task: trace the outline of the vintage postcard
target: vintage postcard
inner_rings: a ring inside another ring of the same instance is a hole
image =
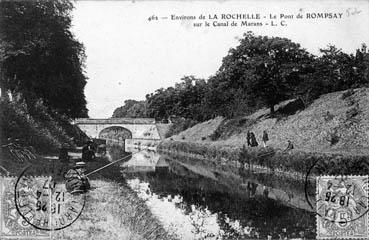
[[[227,239],[369,239],[368,171],[369,167],[369,1],[363,0],[199,0],[191,1],[167,0],[0,0],[0,239],[96,239],[214,240]]]

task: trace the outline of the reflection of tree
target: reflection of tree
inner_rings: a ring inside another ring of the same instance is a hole
[[[195,207],[189,214],[190,220],[191,218],[191,223],[194,227],[195,228],[191,231],[198,237],[195,238],[200,240],[205,239],[211,238],[215,236],[215,234],[208,231],[206,227],[207,227],[206,221],[210,216],[211,215],[210,212],[206,212],[205,210],[201,208],[197,209]]]
[[[194,215],[194,210],[190,208],[193,204],[196,209],[206,208],[212,213],[216,213],[219,225],[224,233],[224,237],[229,239],[243,237],[255,237],[260,233],[260,238],[267,238],[268,234],[276,238],[286,229],[286,236],[296,235],[300,231],[304,231],[309,228],[308,236],[314,239],[314,229],[309,229],[310,226],[315,226],[314,216],[308,212],[287,207],[273,200],[261,197],[255,197],[250,199],[245,192],[239,192],[233,188],[233,190],[219,182],[194,173],[182,166],[176,166],[176,173],[170,172],[154,172],[142,174],[140,178],[149,183],[151,191],[162,197],[170,195],[180,195],[183,199],[181,206],[185,213],[192,218],[194,227],[200,236],[205,236],[204,229],[204,224],[202,220],[198,220]],[[243,231],[237,231],[226,222],[227,217],[232,221],[239,220],[240,224],[244,229],[247,226],[253,229],[249,236],[245,236]],[[255,195],[256,187],[250,183],[250,190]]]
[[[230,189],[237,190],[236,188],[243,184],[247,183],[248,181],[253,180],[253,182],[277,189],[280,189],[290,195],[298,196],[302,198],[306,197],[305,196],[304,187],[305,176],[299,179],[295,179],[278,174],[272,173],[256,173],[251,171],[245,170],[238,168],[221,168],[213,162],[196,158],[186,157],[181,157],[177,156],[173,157],[175,161],[169,161],[173,164],[176,161],[179,162],[205,169],[209,172],[213,172],[219,182],[226,186]],[[312,193],[315,197],[315,182],[313,182],[308,184],[308,193]],[[185,170],[179,170],[175,169],[175,172],[183,176],[186,176],[187,172],[193,173],[187,169]],[[179,167],[172,166],[171,167],[177,168]]]

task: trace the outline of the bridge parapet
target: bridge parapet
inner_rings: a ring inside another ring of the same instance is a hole
[[[82,118],[78,118],[74,120],[75,125],[76,124],[155,124],[156,122],[154,118],[114,118],[102,119]]]

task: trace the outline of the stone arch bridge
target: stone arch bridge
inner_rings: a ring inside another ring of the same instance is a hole
[[[159,140],[164,139],[165,131],[160,131],[165,128],[163,128],[162,124],[156,124],[155,119],[147,118],[121,118],[99,119],[82,118],[75,119],[73,123],[79,127],[88,136],[92,138],[105,138],[104,135],[105,133],[117,131],[118,128],[123,133],[124,139],[130,138],[134,139],[147,140]]]

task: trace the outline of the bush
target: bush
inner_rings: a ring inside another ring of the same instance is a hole
[[[166,138],[170,137],[179,133],[193,126],[198,123],[197,121],[190,119],[179,118],[179,119],[174,120],[168,131],[165,135]]]
[[[353,118],[359,114],[360,112],[358,108],[359,107],[354,106],[356,107],[353,107],[347,110],[346,113],[346,118],[349,120]]]
[[[328,111],[327,111],[324,116],[324,118],[326,121],[330,121],[333,120],[334,116],[333,114]]]
[[[257,122],[258,121],[254,119],[250,119],[243,117],[239,117],[234,119],[224,120],[222,122],[213,133],[208,137],[213,141],[215,141],[222,138],[223,139],[235,134],[240,133],[251,126]]]
[[[1,142],[7,142],[7,138],[20,139],[23,145],[34,147],[37,152],[42,153],[51,153],[56,152],[62,143],[66,142],[72,145],[71,139],[57,120],[62,119],[61,115],[58,119],[53,117],[48,109],[43,105],[42,101],[37,101],[35,105],[29,108],[24,101],[20,100],[12,102],[5,99],[0,99],[0,124]],[[71,125],[68,121],[64,125]],[[57,113],[51,113],[56,117]]]
[[[343,100],[344,100],[349,97],[353,95],[354,93],[355,95],[355,91],[352,89],[348,89],[348,90],[342,93],[341,98]]]
[[[221,136],[221,132],[218,127],[213,133],[209,135],[209,138],[213,141],[214,141],[218,140]]]

